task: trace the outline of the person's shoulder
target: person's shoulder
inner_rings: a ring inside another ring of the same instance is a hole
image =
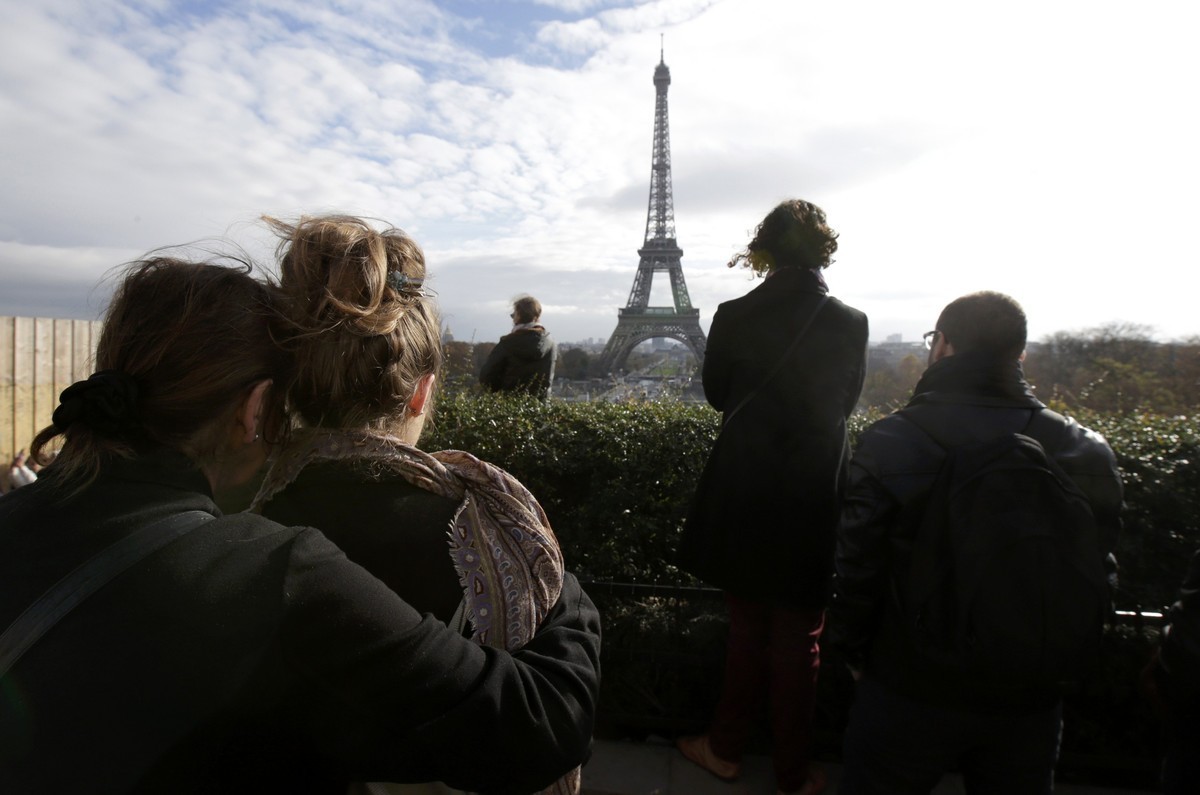
[[[905,417],[905,413],[914,409],[905,408],[876,420],[859,434],[854,457],[860,465],[879,468],[888,472],[902,471],[916,464],[926,454],[935,455],[942,449],[912,421]]]
[[[264,507],[264,513],[273,519],[285,523],[307,519],[322,528],[332,520],[339,526],[352,525],[360,528],[388,523],[397,506],[403,505],[406,513],[442,512],[450,514],[458,507],[459,501],[414,485],[401,474],[370,460],[345,459],[314,462],[306,466],[287,487],[278,492]]]
[[[903,409],[877,419],[865,428],[859,435],[859,445],[881,445],[898,438],[907,438],[920,432],[916,425],[902,416],[902,412],[908,409]]]
[[[209,540],[224,547],[230,561],[236,557],[251,561],[267,562],[266,569],[293,570],[315,570],[331,563],[338,563],[345,558],[345,553],[318,528],[300,525],[285,525],[255,513],[244,512],[220,516],[213,522]]]
[[[1048,409],[1040,411],[1040,421],[1043,427],[1054,428],[1053,434],[1044,442],[1049,452],[1065,470],[1073,474],[1094,474],[1115,475],[1118,469],[1115,453],[1103,435],[1099,432],[1078,422],[1075,418],[1063,415]]]
[[[830,309],[849,323],[859,326],[866,327],[868,320],[868,316],[860,310],[845,303],[836,297],[830,296],[827,304]]]
[[[286,544],[309,528],[284,525],[260,514],[246,511],[219,515],[206,527],[206,534],[219,538],[224,542],[255,542],[271,544]]]
[[[1096,430],[1084,425],[1072,416],[1061,414],[1049,408],[1042,408],[1038,414],[1038,432],[1049,437],[1050,446],[1084,451],[1107,458],[1113,456],[1112,449],[1103,434]]]

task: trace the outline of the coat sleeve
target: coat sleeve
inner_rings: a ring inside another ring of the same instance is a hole
[[[1178,599],[1168,611],[1167,622],[1163,632],[1160,654],[1160,662],[1168,677],[1168,685],[1172,699],[1200,699],[1200,549],[1193,556]]]
[[[502,337],[495,347],[491,350],[480,371],[480,383],[492,391],[498,391],[502,389],[507,353],[506,339]]]
[[[840,518],[835,550],[835,585],[828,630],[830,643],[852,667],[863,668],[888,598],[890,546],[889,531],[896,519],[900,506],[856,454],[850,465],[850,479]]]
[[[549,344],[549,350],[543,360],[542,369],[542,373],[548,386],[553,383],[558,355],[558,345],[548,334],[546,338]]]
[[[706,399],[715,409],[722,412],[727,408],[726,404],[729,389],[731,360],[725,348],[728,330],[722,308],[718,307],[709,332],[702,371],[702,382]]]
[[[1087,498],[1097,523],[1101,555],[1105,555],[1111,581],[1115,585],[1117,562],[1114,554],[1122,527],[1123,489],[1118,463],[1112,449],[1101,435],[1077,423],[1074,419],[1066,418],[1065,435],[1066,442],[1054,451],[1054,457]]]
[[[857,349],[859,353],[858,357],[854,364],[853,374],[851,378],[851,389],[847,396],[847,402],[844,407],[845,416],[849,417],[855,410],[865,383],[866,367],[869,339],[869,325],[865,314],[857,331],[855,340]]]
[[[412,782],[440,780],[455,788],[498,793],[525,793],[540,790],[585,760],[590,744],[599,685],[599,615],[573,576],[565,575],[562,592],[532,641],[513,654],[475,644],[428,615],[422,618],[397,596],[349,560],[319,534],[308,530],[295,541],[286,589],[285,650],[312,690],[304,695],[306,728],[329,758],[339,760],[355,779]]]

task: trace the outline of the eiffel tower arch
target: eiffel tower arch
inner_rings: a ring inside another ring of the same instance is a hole
[[[653,81],[656,89],[656,102],[650,192],[644,245],[638,250],[640,260],[626,307],[619,309],[617,325],[597,363],[597,374],[603,376],[623,370],[631,351],[643,341],[659,338],[674,339],[686,345],[696,357],[698,369],[702,365],[706,346],[706,337],[699,324],[699,309],[692,306],[681,266],[682,251],[676,241],[671,172],[667,93],[670,82],[670,73],[660,51],[660,62],[655,69]],[[654,275],[665,272],[670,277],[672,306],[649,306]]]

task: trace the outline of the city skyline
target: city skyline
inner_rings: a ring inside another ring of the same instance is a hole
[[[97,318],[113,267],[160,246],[201,241],[201,248],[238,243],[255,259],[269,262],[274,245],[259,217],[338,211],[381,219],[409,231],[424,248],[446,323],[456,339],[482,343],[506,333],[511,298],[529,292],[542,300],[549,330],[561,341],[608,337],[627,298],[645,228],[654,104],[653,72],[661,52],[671,71],[670,117],[676,227],[688,288],[706,331],[718,304],[754,287],[747,273],[724,267],[775,202],[797,196],[823,205],[843,239],[827,276],[833,295],[869,313],[873,340],[918,338],[950,299],[978,288],[1006,291],[1026,305],[1032,339],[1117,322],[1148,326],[1163,340],[1200,335],[1191,297],[1198,247],[1189,231],[1200,210],[1199,123],[1187,106],[1200,57],[1190,40],[1200,11],[1175,0],[1136,8],[1111,2],[1015,2],[992,8],[944,1],[779,4],[765,0],[471,0],[180,2],[165,0],[47,0],[8,8],[0,45],[0,164],[0,314]]]

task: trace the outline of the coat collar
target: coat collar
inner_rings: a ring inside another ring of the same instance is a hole
[[[908,405],[930,402],[983,403],[994,405],[1012,405],[1038,407],[1044,406],[1034,395],[1030,386],[1025,380],[1020,362],[1000,360],[994,357],[975,353],[949,355],[927,368],[914,389],[914,396]]]
[[[794,267],[786,267],[773,270],[759,287],[765,289],[786,289],[827,294],[828,288],[820,271],[816,270]]]

